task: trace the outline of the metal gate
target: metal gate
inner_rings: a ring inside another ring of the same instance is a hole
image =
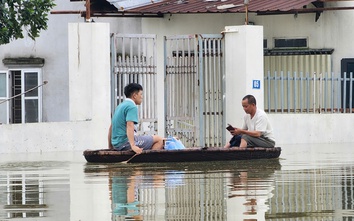
[[[157,121],[156,82],[156,35],[128,34],[111,34],[111,59],[112,74],[111,78],[113,82],[111,88],[113,89],[111,95],[112,99],[112,114],[116,106],[124,100],[124,86],[133,82],[141,84],[144,88],[143,95],[146,98],[139,109],[139,119],[140,119],[138,131],[141,134],[157,134]]]
[[[224,74],[223,61],[223,35],[220,34],[216,35],[191,35],[173,36],[165,37],[164,45],[165,53],[165,94],[166,132],[171,135],[180,137],[183,143],[188,147],[195,146],[209,147],[222,145],[225,137],[225,128],[223,116],[223,78]]]

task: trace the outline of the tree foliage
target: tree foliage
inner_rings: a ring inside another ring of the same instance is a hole
[[[15,39],[24,38],[24,32],[27,32],[27,35],[33,40],[38,37],[41,30],[47,30],[48,13],[55,5],[53,0],[0,0],[0,44],[6,44]]]

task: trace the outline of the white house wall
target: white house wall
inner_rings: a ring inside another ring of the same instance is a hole
[[[275,135],[277,140],[277,144],[285,147],[287,146],[282,144],[299,144],[322,143],[353,143],[354,141],[351,129],[354,121],[354,114],[269,114],[269,119],[271,120]]]
[[[253,88],[253,80],[259,81],[259,86],[263,85],[263,48],[263,26],[251,26],[244,25],[240,26],[225,26],[225,45],[227,45],[224,50],[225,62],[225,90],[224,105],[225,109],[223,113],[225,117],[225,122],[240,128],[242,124],[244,112],[239,103],[246,94],[253,94],[257,99],[257,105],[263,109],[264,104],[263,100],[264,94],[264,89]],[[242,54],[238,52],[242,50]]]
[[[93,80],[92,88],[82,88],[87,91],[92,90],[94,96],[89,98],[95,103],[90,106],[90,114],[82,113],[72,108],[77,107],[81,110],[89,106],[86,94],[82,98],[78,97],[82,83],[79,78],[70,78],[69,71],[69,52],[68,39],[69,33],[68,23],[80,23],[85,24],[84,18],[79,15],[57,14],[49,14],[48,30],[42,31],[40,37],[33,41],[27,38],[17,40],[5,45],[0,45],[0,70],[5,71],[9,69],[2,62],[2,58],[31,57],[40,57],[45,59],[45,63],[42,69],[43,73],[43,80],[50,82],[43,87],[43,123],[27,124],[0,124],[0,153],[21,152],[61,151],[82,150],[89,148],[107,148],[107,134],[110,121],[110,105],[109,80],[104,82]],[[107,23],[110,29],[106,37],[109,41],[109,33],[117,32],[122,33],[141,33],[141,18],[93,18],[95,23]],[[90,74],[80,76],[84,78],[89,76],[94,79],[94,73],[105,73],[109,75],[110,66],[109,51],[109,46],[105,55],[99,58],[106,58],[106,62],[101,62],[92,55],[93,61],[88,63],[98,62]],[[77,10],[84,10],[84,2],[72,3],[60,0],[56,2],[57,6],[52,11]],[[96,39],[98,43],[91,43],[96,50],[100,50],[101,39]],[[95,92],[103,88],[104,92],[99,95]],[[82,56],[88,56],[87,52],[82,51]],[[78,70],[72,69],[82,73],[83,69]],[[99,97],[104,95],[108,98]]]
[[[98,127],[103,130],[96,134],[94,124],[86,121],[70,121],[69,94],[68,23],[75,22],[84,22],[84,18],[78,15],[51,14],[49,17],[48,30],[42,32],[39,38],[35,42],[27,38],[14,41],[9,44],[0,46],[0,58],[27,57],[31,56],[44,58],[43,79],[50,81],[43,89],[43,119],[45,123],[35,124],[0,125],[0,152],[23,151],[32,152],[66,150],[76,150],[90,148],[106,148],[106,128],[109,122],[108,117],[104,116],[107,125]],[[328,11],[321,14],[319,20],[315,23],[315,14],[263,16],[257,16],[251,13],[248,19],[258,25],[263,25],[264,38],[268,39],[268,46],[272,48],[272,38],[277,37],[309,37],[309,48],[335,48],[332,58],[334,72],[340,72],[340,59],[354,57],[354,41],[351,40],[354,30],[351,26],[354,19],[354,11],[347,11]],[[227,26],[243,25],[245,19],[244,14],[217,14],[187,15],[167,15],[163,18],[92,18],[96,22],[106,22],[110,24],[110,32],[123,33],[157,34],[158,60],[157,67],[157,82],[164,82],[163,43],[163,36],[169,35],[192,34],[196,33],[211,34],[220,33]],[[346,133],[335,134],[334,131],[342,131],[350,128],[354,119],[354,114],[303,114],[299,115],[281,114],[270,114],[279,144],[295,143],[352,142],[352,137]],[[65,1],[57,0],[57,5],[52,11],[84,9],[83,2],[72,3]],[[158,107],[159,124],[157,129],[164,132],[164,110],[162,102]],[[83,135],[93,136],[94,142],[86,142],[77,143],[79,139],[84,139]],[[162,85],[160,85],[157,100],[164,101],[164,93]],[[8,70],[1,61],[0,70]],[[290,125],[294,125],[297,129],[289,130]],[[241,105],[235,104],[235,108],[241,109]],[[346,2],[341,4],[349,5],[354,3]],[[328,137],[328,133],[334,134]]]
[[[340,73],[340,62],[342,58],[354,57],[354,42],[351,40],[354,33],[354,29],[348,28],[354,19],[354,10],[346,11],[329,11],[322,13],[318,21],[315,23],[315,14],[284,15],[266,16],[257,16],[251,13],[248,19],[258,25],[262,25],[264,32],[264,38],[268,40],[268,48],[273,48],[273,37],[308,37],[309,41],[309,47],[314,49],[329,48],[334,48],[334,52],[332,56],[332,72]],[[352,136],[348,133],[337,133],[334,131],[341,131],[345,128],[349,129],[354,121],[354,114],[300,114],[296,115],[286,114],[270,114],[270,118],[273,123],[278,145],[296,143],[322,143],[353,142]],[[187,15],[189,14],[177,15],[167,15],[163,18],[144,18],[142,22],[142,30],[143,34],[157,34],[158,58],[157,68],[158,74],[158,82],[163,82],[164,63],[163,58],[163,36],[169,35],[192,34],[200,33],[207,34],[213,34],[222,32],[226,26],[243,25],[245,19],[244,14],[217,14]],[[158,94],[161,97],[157,100],[163,100],[163,88],[161,87]],[[234,108],[241,108],[241,100],[238,107],[236,103]],[[159,122],[163,120],[163,115],[160,114]],[[160,107],[160,113],[163,113],[163,107]],[[226,94],[226,97],[231,95]]]
[[[48,29],[41,32],[39,37],[34,41],[27,37],[13,41],[5,45],[0,45],[0,72],[9,69],[2,62],[2,58],[31,57],[38,57],[46,59],[43,68],[43,80],[47,80],[49,83],[43,87],[43,122],[60,122],[69,120],[69,89],[68,46],[68,23],[75,22],[84,22],[84,18],[77,14],[49,14]],[[110,24],[110,32],[129,33],[141,33],[141,19],[137,18],[99,18],[93,17],[94,22],[104,22]],[[85,11],[84,2],[74,2],[59,0],[55,1],[57,5],[51,11],[79,10]]]
[[[0,125],[0,153],[21,152],[67,151],[74,150],[95,149],[99,147],[103,148],[107,148],[107,134],[110,123],[110,60],[109,56],[110,46],[110,32],[108,23],[70,23],[68,29],[71,31],[68,37],[70,46],[68,54],[70,58],[69,65],[69,88],[70,94],[69,98],[70,116],[70,121],[64,122],[51,122],[19,124],[6,124]]]
[[[249,21],[255,24],[264,26],[264,38],[268,40],[268,48],[273,48],[273,39],[276,37],[286,37],[290,38],[299,37],[308,37],[309,41],[309,48],[315,49],[328,48],[334,48],[333,59],[333,72],[340,72],[340,60],[343,58],[354,57],[354,41],[351,40],[354,33],[352,26],[354,18],[354,10],[342,10],[338,11],[326,11],[321,14],[317,22],[315,22],[315,13],[308,14],[288,15],[275,15],[259,16],[253,13],[249,13]],[[186,14],[178,15],[174,14],[172,15],[167,15],[163,18],[144,18],[142,22],[142,31],[144,34],[155,33],[161,38],[165,35],[190,34],[198,33],[209,34],[221,33],[225,26],[243,25],[245,20],[245,14],[208,14],[192,15]],[[332,3],[335,6],[354,6],[354,1],[348,1],[350,2]]]

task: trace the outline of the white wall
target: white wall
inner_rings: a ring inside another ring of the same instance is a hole
[[[269,49],[273,47],[272,41],[274,37],[309,37],[309,48],[335,48],[332,59],[333,71],[337,73],[340,72],[340,60],[345,57],[354,57],[354,52],[350,49],[354,47],[354,41],[352,41],[350,36],[354,35],[354,29],[348,28],[354,19],[354,12],[350,10],[348,11],[329,11],[322,13],[319,20],[315,23],[315,14],[284,15],[268,16],[257,16],[251,13],[249,20],[253,22],[257,25],[262,25],[264,32],[264,38],[268,40]],[[348,130],[353,121],[354,115],[348,114],[311,114],[308,116],[305,114],[298,115],[284,114],[271,114],[270,118],[273,124],[278,144],[304,143],[353,142],[352,137],[346,133],[335,133],[345,128]],[[144,18],[142,22],[142,32],[145,34],[157,33],[158,57],[158,81],[163,81],[164,72],[163,53],[163,37],[172,35],[191,34],[199,33],[212,34],[219,33],[224,30],[224,26],[232,26],[243,25],[244,21],[244,14],[216,14],[188,15],[184,14],[182,15],[167,15],[163,18]],[[239,108],[242,113],[241,101],[234,103],[234,108]],[[163,88],[157,93],[163,98]],[[163,114],[160,114],[159,122],[163,122]],[[158,112],[163,113],[163,106]],[[226,96],[230,96],[227,92]],[[231,110],[228,108],[226,112]],[[159,128],[159,132],[163,128]]]
[[[354,15],[354,10],[340,10],[336,11],[326,11],[321,14],[319,20],[315,23],[315,14],[298,14],[297,16],[291,15],[259,16],[251,14],[250,21],[254,21],[256,25],[264,25],[264,36],[268,41],[268,48],[273,48],[273,37],[308,37],[309,41],[309,47],[317,49],[324,48],[333,48],[335,49],[332,55],[332,71],[338,73],[341,71],[340,64],[342,58],[354,58],[354,52],[352,49],[354,46],[354,41],[351,40],[354,33],[353,25]],[[346,2],[324,3],[329,7],[354,6],[354,1],[344,1]]]
[[[242,124],[244,113],[243,109],[239,106],[240,102],[245,95],[250,94],[254,95],[257,99],[257,106],[263,109],[264,104],[263,71],[263,26],[254,26],[244,25],[242,26],[226,26],[224,31],[225,35],[225,98],[224,96],[225,109],[224,114],[226,123],[229,123],[234,126]],[[253,88],[253,80],[256,80],[260,82],[260,88]]]
[[[69,25],[69,34],[68,38],[69,46],[69,85],[70,97],[69,101],[70,111],[70,122],[63,122],[16,124],[6,124],[0,125],[0,153],[19,152],[65,151],[78,150],[108,148],[107,134],[110,123],[110,60],[109,56],[110,48],[110,28],[108,23],[73,23]]]
[[[354,114],[269,114],[269,119],[271,120],[277,142],[277,145],[288,144],[318,143],[353,143],[354,141],[353,135],[351,129],[354,122]]]
[[[354,33],[353,23],[354,17],[354,10],[341,10],[337,11],[326,11],[321,14],[319,20],[315,23],[315,13],[308,14],[288,15],[275,15],[259,16],[254,13],[249,13],[249,21],[253,22],[264,27],[264,38],[268,40],[268,48],[273,48],[273,37],[309,37],[309,47],[314,49],[327,48],[334,48],[333,59],[333,71],[337,73],[340,72],[340,62],[342,58],[354,58],[354,51],[350,49],[354,48],[354,42],[351,37]],[[157,33],[160,39],[165,35],[190,34],[200,33],[207,34],[220,33],[225,26],[243,25],[245,18],[244,14],[209,14],[191,15],[187,14],[179,15],[167,15],[163,18],[144,18],[142,22],[142,32],[146,34]],[[328,3],[328,7],[335,6],[354,6],[354,1],[346,1],[348,2]]]
[[[106,119],[110,117],[110,38],[110,28],[108,23],[69,23],[69,46],[69,87],[70,91],[69,98],[70,121],[101,119]]]
[[[18,124],[0,125],[0,153],[28,152],[63,151],[68,151],[83,150],[91,148],[103,147],[107,143],[106,134],[98,130],[107,129],[108,128],[97,127],[93,121],[78,121],[76,122],[58,122],[44,123],[22,124]]]
[[[0,58],[22,56],[44,57],[46,61],[42,77],[50,82],[44,88],[44,121],[64,121],[73,120],[72,122],[32,124],[10,125],[0,125],[0,152],[23,151],[35,152],[44,151],[97,149],[107,147],[107,129],[109,125],[109,115],[102,106],[103,122],[98,122],[85,113],[77,110],[82,110],[84,106],[93,105],[101,99],[80,102],[78,88],[72,88],[78,93],[69,97],[69,87],[80,85],[77,81],[69,84],[70,79],[68,54],[69,50],[67,37],[69,33],[67,25],[70,21],[84,21],[79,15],[50,15],[49,29],[41,33],[41,37],[34,42],[28,39],[18,40],[8,45],[0,45]],[[354,11],[329,11],[321,14],[319,21],[315,22],[315,14],[284,15],[272,16],[256,16],[250,13],[250,20],[257,25],[263,25],[264,37],[268,39],[275,37],[286,37],[309,36],[310,48],[334,47],[333,62],[334,71],[340,71],[340,59],[344,57],[354,57],[354,43],[351,39],[354,29],[349,28],[354,18]],[[209,33],[213,34],[222,32],[225,26],[244,25],[244,14],[203,14],[201,15],[174,15],[161,18],[146,18],[142,19],[126,18],[115,19],[93,18],[96,22],[105,21],[111,24],[110,32],[130,33],[157,34],[158,58],[158,82],[163,82],[164,73],[163,52],[163,36],[179,34]],[[350,130],[351,122],[354,122],[352,114],[314,114],[310,115],[272,114],[271,118],[278,144],[295,143],[352,142],[353,138],[345,132]],[[82,8],[84,2],[72,3],[63,3],[61,0],[55,10]],[[159,122],[164,122],[163,105],[159,103],[158,108]],[[163,87],[158,87],[158,100],[164,100],[164,94]],[[158,130],[163,136],[164,125],[159,123]],[[70,118],[70,110],[78,114],[74,119]],[[235,108],[241,108],[241,103],[235,103]],[[76,109],[70,108],[69,101],[74,105]],[[293,133],[292,125],[296,126],[296,133]],[[0,62],[0,70],[6,69]],[[98,108],[96,113],[100,115]],[[74,120],[77,117],[81,121]],[[305,130],[309,128],[309,133]],[[335,131],[345,131],[340,133]],[[77,103],[73,103],[76,99]]]
[[[68,38],[69,31],[68,28],[68,23],[73,22],[80,22],[84,23],[85,18],[78,14],[48,14],[48,29],[41,32],[39,37],[34,41],[27,36],[23,39],[15,40],[5,45],[0,45],[0,71],[7,71],[9,67],[3,66],[2,59],[6,58],[27,57],[40,57],[45,59],[45,63],[42,69],[43,76],[43,80],[47,80],[49,83],[43,87],[43,122],[61,122],[69,120],[69,79]],[[141,33],[141,18],[100,18],[92,17],[96,23],[102,22],[110,24],[110,32],[123,33]],[[56,5],[51,11],[56,11],[85,10],[84,1],[74,2],[59,0],[55,0]]]

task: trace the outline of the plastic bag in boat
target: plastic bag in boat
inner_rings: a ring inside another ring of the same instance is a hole
[[[182,142],[178,139],[174,137],[170,136],[169,136],[166,141],[165,143],[165,147],[163,147],[167,150],[174,150],[185,149],[185,147]]]

